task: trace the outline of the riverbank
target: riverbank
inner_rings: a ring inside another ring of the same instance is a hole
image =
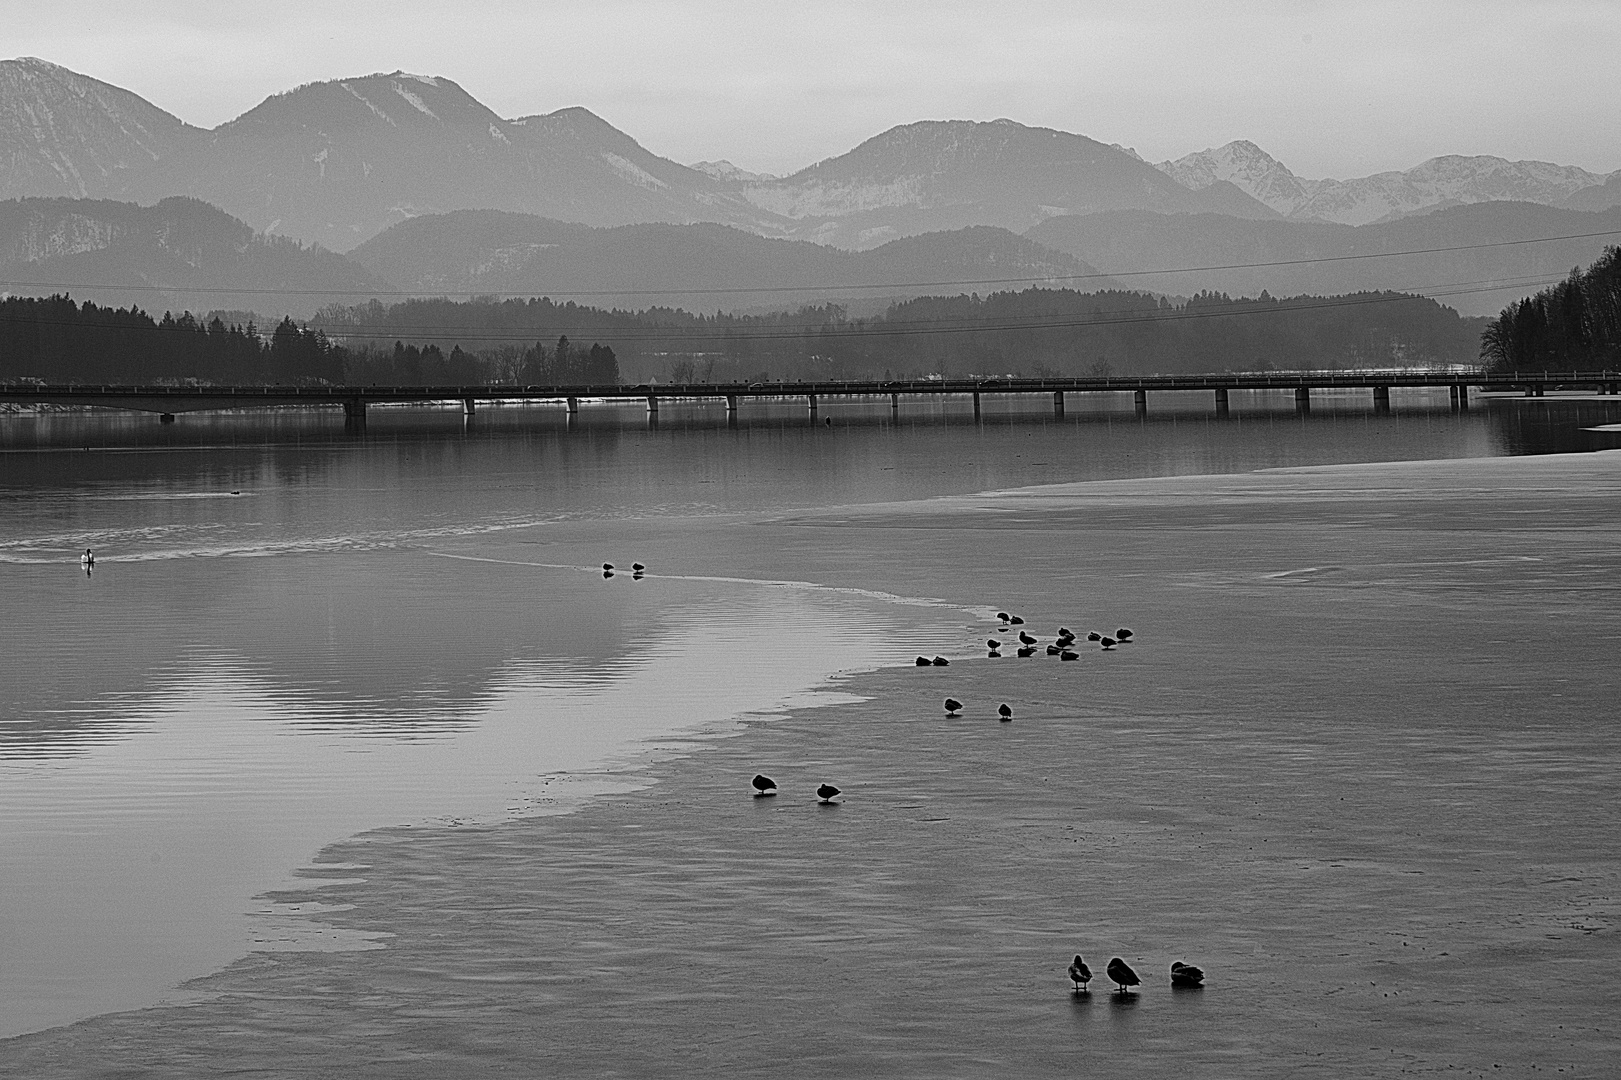
[[[477,828],[383,829],[328,848],[331,885],[280,899],[335,905],[322,918],[388,942],[368,953],[258,955],[193,985],[195,1004],[98,1018],[0,1045],[0,1062],[30,1076],[219,1074],[386,1076],[766,1074],[825,1075],[1054,1075],[1133,1068],[1229,1075],[1379,1075],[1404,1071],[1603,1071],[1618,1047],[1614,898],[1621,883],[1614,790],[1621,740],[1612,723],[1621,458],[1603,455],[1336,467],[1075,485],[766,518],[720,537],[667,544],[661,571],[811,580],[1018,610],[1034,633],[1133,626],[1136,643],[1066,664],[1042,655],[879,671],[837,684],[863,701],[750,722],[646,769],[647,788],[594,799],[582,812]],[[1120,954],[1145,977],[1135,995],[1072,995],[1062,969],[1077,950],[1096,968]],[[1203,992],[1171,992],[1164,969],[1181,958],[1211,973]],[[593,543],[589,522],[544,541],[553,554]],[[756,770],[774,776],[783,794],[754,800],[746,783]],[[846,790],[843,806],[821,807],[810,792],[822,780]],[[948,693],[968,704],[957,719],[939,706]]]

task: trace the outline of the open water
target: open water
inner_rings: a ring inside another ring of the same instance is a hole
[[[915,652],[971,653],[973,610],[861,587],[860,565],[894,550],[840,552],[841,574],[764,580],[718,568],[674,574],[740,522],[791,511],[1082,480],[1234,472],[1282,466],[1540,453],[1583,449],[1581,427],[1621,421],[1621,403],[1497,400],[1454,414],[1443,395],[1399,397],[1394,414],[1374,415],[1361,397],[1320,396],[1310,416],[1296,416],[1284,395],[1234,395],[1232,417],[1218,420],[1191,398],[1139,420],[1113,403],[1076,407],[1063,420],[1017,405],[991,406],[977,424],[961,404],[826,406],[815,422],[790,405],[747,408],[734,426],[716,406],[666,410],[655,428],[635,409],[590,406],[572,425],[554,408],[488,409],[469,421],[446,409],[374,409],[368,434],[351,436],[332,414],[196,415],[162,426],[151,416],[96,413],[0,416],[0,925],[0,1038],[172,997],[178,985],[254,950],[375,947],[378,943],[260,901],[330,841],[385,824],[478,821],[558,810],[623,781],[646,754],[731,718],[813,702],[831,674],[908,661]],[[97,552],[93,573],[77,564],[84,547]]]

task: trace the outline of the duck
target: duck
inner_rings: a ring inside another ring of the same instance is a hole
[[[1048,645],[1046,651],[1049,656],[1059,655],[1064,651],[1062,646],[1056,644]]]
[[[1087,985],[1093,977],[1092,972],[1080,954],[1076,954],[1068,969],[1068,975],[1074,984],[1074,988],[1077,993],[1088,990]]]
[[[998,619],[1005,624],[1010,622],[1011,616],[1006,612],[999,612],[996,613]]]
[[[1132,629],[1121,627],[1114,633],[1118,641],[1123,642],[1131,640],[1134,635]]]
[[[1090,642],[1102,641],[1102,635],[1096,631],[1092,631],[1087,633],[1087,640]]]
[[[1000,720],[1005,722],[1013,720],[1013,710],[1008,704],[1003,703],[999,705],[997,710]]]
[[[602,568],[605,572],[614,570],[615,568],[614,564],[608,562],[602,563]]]
[[[963,703],[951,697],[947,697],[943,703],[948,715],[955,716],[963,707]]]
[[[919,655],[914,662],[916,667],[925,667],[932,666],[932,661],[927,657]]]
[[[988,649],[995,650],[999,649],[1002,643],[997,639],[986,639],[986,645]]]
[[[777,786],[774,780],[762,774],[757,774],[751,779],[751,784],[758,797],[777,795]]]
[[[1110,960],[1106,968],[1106,973],[1109,979],[1117,984],[1121,993],[1125,993],[1128,987],[1140,985],[1141,980],[1132,968],[1122,958],[1116,957]]]
[[[88,547],[80,558],[81,565],[86,566],[93,566],[95,561],[93,551]]]
[[[1170,979],[1172,987],[1191,988],[1201,987],[1205,975],[1201,968],[1178,961],[1170,964]]]
[[[1012,625],[1023,625],[1025,620],[1021,617],[1013,614],[1008,621]]]
[[[1075,634],[1066,627],[1060,626],[1057,633],[1059,637],[1074,638]]]
[[[1017,655],[1022,658],[1028,658],[1034,655],[1037,650],[1033,645],[1026,647],[1022,647],[1017,650]]]
[[[1075,661],[1079,659],[1079,654],[1067,649],[1060,651],[1059,657],[1061,661]]]
[[[821,783],[815,791],[821,803],[831,805],[834,797],[841,794],[841,789],[835,786],[825,783]]]
[[[1105,636],[1100,639],[1101,648],[1106,651],[1112,649],[1118,642],[1112,637]]]
[[[936,655],[931,662],[933,666],[938,666],[940,667],[949,666],[949,660],[941,656]]]
[[[1024,631],[1021,631],[1018,636],[1019,641],[1024,645],[1028,646],[1036,644],[1038,639]]]
[[[633,563],[631,568],[633,572],[640,573],[645,571],[646,567],[642,564],[638,562]]]

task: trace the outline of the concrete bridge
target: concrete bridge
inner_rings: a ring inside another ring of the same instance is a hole
[[[1309,412],[1313,390],[1368,389],[1376,412],[1389,410],[1391,389],[1448,387],[1454,409],[1468,409],[1471,389],[1542,396],[1549,391],[1579,390],[1612,395],[1621,394],[1621,371],[1571,372],[1392,371],[1351,373],[1317,372],[1041,379],[1001,378],[555,386],[484,385],[462,386],[146,386],[22,383],[0,385],[0,402],[90,406],[156,412],[166,423],[182,412],[298,406],[342,406],[349,426],[363,429],[368,405],[457,402],[471,415],[480,402],[549,400],[560,402],[574,415],[582,400],[644,400],[650,417],[657,417],[660,403],[723,398],[734,417],[743,400],[802,398],[813,416],[824,399],[887,398],[897,411],[903,398],[970,397],[977,417],[983,396],[1050,395],[1056,416],[1063,415],[1067,393],[1132,393],[1138,415],[1146,415],[1151,391],[1211,392],[1217,416],[1227,414],[1231,391],[1292,390],[1298,412]]]

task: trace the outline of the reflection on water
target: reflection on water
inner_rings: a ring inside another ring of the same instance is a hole
[[[1100,478],[1218,472],[1322,463],[1563,450],[1579,426],[1621,420],[1618,405],[1498,402],[1460,414],[1419,395],[1378,416],[1358,397],[1315,396],[1312,415],[1294,416],[1285,396],[1232,395],[1233,418],[1209,416],[1206,398],[1160,396],[1145,422],[1115,399],[1072,394],[1065,419],[988,397],[980,424],[962,404],[824,405],[817,425],[797,405],[748,406],[734,427],[716,406],[667,407],[656,430],[631,408],[589,408],[571,425],[556,408],[484,409],[469,424],[446,410],[375,410],[366,436],[344,435],[341,418],[318,412],[185,416],[168,426],[147,415],[69,414],[0,417],[0,578],[6,593],[0,720],[0,1035],[150,1000],[165,987],[249,949],[249,898],[280,882],[327,841],[380,824],[492,818],[537,807],[558,771],[591,769],[675,729],[777,704],[836,672],[969,645],[960,611],[886,603],[853,591],[766,588],[736,578],[660,576],[660,555],[738,542],[737,515]],[[645,581],[589,571],[591,560],[650,564]],[[849,567],[896,551],[822,553]],[[77,566],[85,546],[98,552],[93,576]]]

